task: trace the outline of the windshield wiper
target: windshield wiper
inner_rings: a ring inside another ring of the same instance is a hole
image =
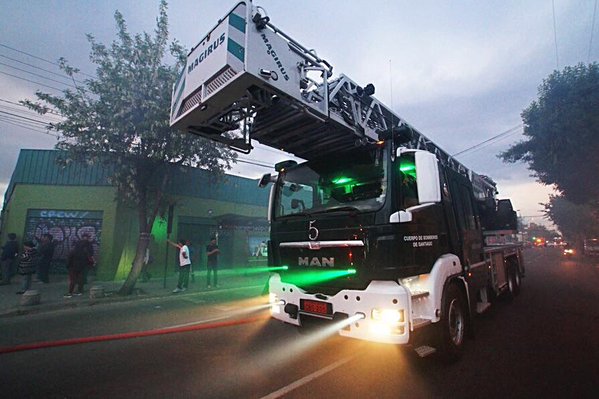
[[[353,206],[339,206],[341,207],[337,207],[325,209],[320,211],[314,212],[312,213],[329,213],[341,211],[353,212],[357,213],[362,211],[358,208]]]
[[[294,213],[278,216],[278,218],[285,218],[299,216],[304,216],[311,217],[312,213],[304,212],[297,212],[299,213]]]

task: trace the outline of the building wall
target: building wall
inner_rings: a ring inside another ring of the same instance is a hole
[[[65,165],[59,162],[62,152],[53,150],[25,150],[21,152],[5,195],[0,241],[4,242],[8,233],[15,232],[21,244],[27,231],[37,238],[49,231],[58,240],[57,252],[62,259],[54,262],[56,271],[66,272],[65,259],[72,246],[86,232],[91,233],[97,253],[97,277],[102,280],[123,279],[128,275],[135,255],[139,232],[137,211],[116,202],[116,191],[109,181],[111,169],[103,164],[90,165],[75,162]],[[248,241],[254,243],[267,235],[266,220],[268,191],[257,188],[256,181],[232,176],[216,177],[205,170],[194,168],[182,168],[166,165],[175,168],[172,181],[166,191],[175,202],[171,238],[174,242],[179,238],[191,239],[196,253],[196,261],[199,267],[205,266],[205,247],[211,235],[217,234],[224,250],[220,263],[224,268],[248,265]],[[149,268],[155,278],[176,272],[176,249],[167,245],[167,218],[162,214],[153,225],[150,253],[153,261]],[[248,226],[222,226],[223,217]]]
[[[26,184],[20,184],[15,186],[10,199],[4,211],[4,222],[1,240],[5,242],[7,234],[12,232],[17,233],[19,244],[25,239],[28,210],[45,211],[40,214],[55,218],[63,211],[71,211],[102,212],[102,226],[100,247],[97,269],[99,278],[105,279],[110,278],[110,267],[114,255],[113,251],[114,235],[116,219],[116,205],[114,201],[115,196],[113,188],[104,186],[97,187],[83,186],[57,186]],[[62,237],[57,237],[58,244],[62,245]],[[36,236],[46,232],[46,231],[36,232]],[[65,217],[69,217],[69,212],[66,213]]]
[[[193,256],[193,266],[195,271],[204,271],[206,266],[205,248],[211,236],[217,234],[222,252],[219,261],[220,267],[227,268],[244,267],[248,266],[247,245],[247,227],[224,226],[218,222],[220,217],[231,214],[266,220],[267,204],[260,206],[190,197],[178,197],[174,206],[172,233],[167,237],[167,220],[158,217],[153,227],[152,232],[153,239],[150,245],[150,252],[152,256],[152,263],[148,269],[153,277],[173,274],[177,269],[177,250],[166,242],[167,238],[176,242],[180,239],[192,240]],[[127,219],[127,232],[121,232],[128,237],[124,242],[131,243],[122,252],[115,278],[120,279],[127,275],[134,257],[138,223],[136,218],[129,215]],[[267,237],[268,233],[263,227],[258,234],[263,237]],[[118,213],[125,215],[125,210]]]

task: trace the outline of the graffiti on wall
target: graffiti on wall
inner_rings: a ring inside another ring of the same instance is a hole
[[[48,233],[53,236],[55,247],[52,265],[52,271],[63,271],[68,255],[77,241],[81,240],[83,235],[87,233],[91,238],[96,261],[101,241],[102,221],[103,213],[100,211],[79,211],[57,210],[29,210],[27,216],[25,236],[27,240],[39,241],[43,234]]]

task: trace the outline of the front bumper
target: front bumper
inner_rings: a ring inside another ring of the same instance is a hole
[[[372,281],[365,290],[343,290],[333,296],[307,293],[293,284],[283,283],[278,274],[274,274],[269,280],[271,309],[272,318],[300,327],[304,318],[322,318],[332,320],[341,320],[358,315],[360,319],[342,327],[338,332],[342,336],[375,342],[395,344],[405,344],[409,342],[410,328],[410,295],[404,287],[393,281]],[[330,313],[326,315],[312,313],[301,308],[301,300],[306,300],[329,304]]]

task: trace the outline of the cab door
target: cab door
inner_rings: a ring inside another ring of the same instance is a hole
[[[473,191],[470,181],[465,177],[455,172],[451,172],[449,182],[458,231],[458,245],[461,250],[461,259],[464,266],[469,266],[478,264],[484,260],[483,251],[483,241],[479,218],[474,205]]]

